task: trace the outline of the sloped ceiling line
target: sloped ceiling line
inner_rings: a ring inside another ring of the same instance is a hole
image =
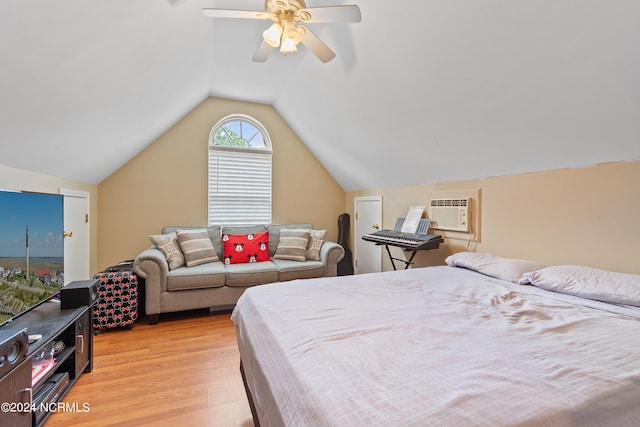
[[[362,12],[361,24],[324,25],[312,28],[338,55],[326,65],[303,49],[293,57],[273,54],[264,65],[251,62],[264,28],[254,22],[204,18],[200,11],[207,6],[261,9],[262,0],[136,0],[132,1],[6,0],[0,3],[0,39],[11,42],[0,44],[0,164],[91,183],[102,181],[195,107],[208,95],[273,105],[345,190],[459,180],[640,158],[640,56],[636,50],[640,34],[640,2],[625,0],[606,2],[594,0],[523,1],[517,2],[464,0],[453,2],[406,0],[395,4],[390,14],[389,2],[358,2]],[[346,4],[353,1],[308,0],[308,5]]]

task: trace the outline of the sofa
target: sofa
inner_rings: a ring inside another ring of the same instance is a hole
[[[151,324],[157,324],[160,314],[195,309],[233,306],[248,287],[276,282],[337,275],[337,264],[344,256],[344,248],[339,244],[324,240],[327,230],[314,230],[311,224],[298,223],[239,226],[179,227],[163,227],[162,234],[149,236],[154,245],[141,252],[134,260],[134,270],[145,282],[145,310]]]

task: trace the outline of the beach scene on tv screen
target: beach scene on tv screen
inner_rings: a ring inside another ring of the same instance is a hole
[[[0,191],[0,324],[21,313],[58,292],[64,284],[63,206],[63,197],[55,194],[27,193],[6,191]]]

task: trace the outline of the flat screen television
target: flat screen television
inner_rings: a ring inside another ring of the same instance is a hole
[[[63,195],[7,190],[0,189],[0,325],[8,322],[56,294],[64,286]]]

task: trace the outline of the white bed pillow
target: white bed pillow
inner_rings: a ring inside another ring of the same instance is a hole
[[[574,265],[558,265],[544,268],[539,270],[527,273],[524,276],[530,283],[540,288],[558,292],[611,303],[640,306],[640,275],[621,273]]]
[[[523,275],[529,272],[546,267],[546,266],[533,261],[518,259],[504,258],[485,253],[461,252],[452,255],[446,258],[445,262],[451,266],[467,268],[498,279],[505,280],[515,283],[525,284],[529,281],[522,281]]]

